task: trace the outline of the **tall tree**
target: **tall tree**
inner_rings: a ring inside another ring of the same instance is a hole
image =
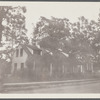
[[[9,6],[0,6],[0,44],[1,42],[2,36],[2,32],[4,28],[2,24],[2,22],[6,17],[6,15],[9,9],[11,9],[11,6],[7,7]]]
[[[83,63],[87,63],[87,59],[86,61],[87,58],[89,63],[90,62],[94,60],[91,60],[91,58],[92,56],[94,59],[95,53],[95,52],[91,45],[92,40],[94,36],[94,30],[92,29],[93,25],[91,25],[88,21],[84,16],[80,17],[78,22],[74,23],[70,23],[68,19],[61,19],[52,17],[52,19],[48,19],[44,17],[41,17],[41,19],[36,25],[36,27],[34,33],[34,38],[39,41],[38,43],[40,47],[45,49],[53,53],[54,58],[56,58],[55,62],[57,63],[57,60],[59,64],[59,60],[58,57],[61,60],[65,58],[61,58],[61,56],[62,55],[56,56],[61,53],[61,54],[65,56],[69,59],[70,67],[77,66],[77,64],[82,64],[83,66]],[[77,53],[79,52],[80,59],[77,59]],[[81,57],[83,59],[84,57],[84,61],[82,63]],[[73,66],[72,64],[73,61]],[[90,58],[90,61],[89,60]]]
[[[63,48],[64,48],[65,44],[64,46],[64,39],[68,44],[67,38],[68,40],[71,36],[70,31],[71,24],[68,19],[64,18],[65,19],[56,18],[52,17],[51,19],[48,19],[44,17],[41,17],[41,19],[36,25],[36,27],[34,33],[34,37],[38,42],[38,46],[39,44],[40,48],[42,48],[46,50],[50,53],[52,54],[52,59],[53,59],[52,63],[55,68],[57,67],[58,69],[65,65],[66,67],[65,62],[67,62],[68,52],[65,52]],[[58,70],[57,72],[59,73]]]
[[[1,37],[2,35],[1,39],[2,47],[7,47],[5,48],[7,52],[6,55],[7,57],[11,57],[10,50],[12,53],[13,48],[15,48],[15,46],[19,43],[28,42],[28,40],[26,34],[27,31],[25,27],[25,18],[24,13],[26,12],[26,8],[24,7],[19,7],[21,6],[16,7],[8,6],[5,6],[1,7],[0,17],[1,19],[0,18],[1,23],[0,23],[2,27],[1,28]]]

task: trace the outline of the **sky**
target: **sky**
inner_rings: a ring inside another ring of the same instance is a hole
[[[27,22],[26,26],[29,30],[28,32],[30,35],[31,31],[32,33],[33,27],[34,24],[35,25],[38,20],[39,20],[40,16],[44,16],[48,18],[52,17],[51,16],[59,18],[67,18],[72,22],[74,22],[78,20],[78,17],[83,16],[84,16],[88,19],[90,20],[94,19],[92,20],[97,20],[98,18],[99,11],[100,7],[100,2],[94,3],[90,2],[92,3],[75,2],[57,2],[59,3],[55,2],[44,2],[40,3],[34,2],[36,3],[32,3],[30,6],[26,5],[27,9],[26,18],[26,24]],[[33,25],[31,24],[33,23]]]
[[[26,27],[28,30],[28,35],[29,37],[33,30],[33,24],[34,26],[39,19],[41,15],[42,16],[43,16],[47,18],[50,18],[51,16],[59,18],[67,18],[72,22],[74,22],[78,20],[78,17],[83,16],[85,16],[87,19],[92,20],[96,20],[98,19],[98,15],[100,11],[99,12],[100,6],[100,2],[37,2],[33,1],[35,2],[6,2],[6,3],[4,2],[0,2],[0,5],[4,5],[8,6],[6,5],[22,6],[26,6],[27,10],[26,15],[25,13],[26,19]]]

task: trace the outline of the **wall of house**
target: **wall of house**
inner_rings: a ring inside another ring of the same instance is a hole
[[[20,51],[22,47],[20,45],[17,49],[19,50],[18,55],[18,57],[16,57],[16,50],[13,56],[12,63],[12,73],[15,69],[18,70],[22,69],[21,68],[21,63],[24,63],[24,68],[26,68],[27,67],[25,63],[27,58],[27,55],[25,51],[23,49],[23,54],[24,55],[20,56]],[[16,68],[15,67],[15,63],[17,63],[17,68]]]

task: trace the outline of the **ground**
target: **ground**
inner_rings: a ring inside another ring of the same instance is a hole
[[[55,87],[41,88],[28,90],[14,91],[9,91],[6,93],[100,93],[100,81],[94,83],[90,82],[92,83],[83,84],[85,83],[81,84],[77,84],[65,86],[62,85]]]
[[[100,83],[96,83],[94,84],[89,84],[81,85],[67,86],[58,87],[54,88],[42,89],[34,90],[30,92],[37,93],[100,93]]]

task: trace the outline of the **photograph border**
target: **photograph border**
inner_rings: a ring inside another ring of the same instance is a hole
[[[65,99],[69,99],[67,100],[71,99],[74,100],[72,99],[77,99],[78,98],[86,100],[86,99],[90,99],[94,98],[95,99],[100,98],[100,94],[89,94],[91,93],[87,94],[80,94],[82,93],[78,94],[68,94],[70,93],[66,94],[61,94],[57,93],[59,94],[0,94],[0,99],[6,99],[4,100],[9,99],[15,99],[19,98],[20,99],[31,99],[36,100],[34,99],[41,100],[39,99],[45,100],[43,99],[49,100],[47,99],[51,100],[55,99],[53,100],[58,99],[56,100],[61,99],[59,100]],[[25,3],[30,2],[28,3],[35,2],[49,2],[47,3],[52,2],[98,2],[96,3],[100,2],[100,0],[0,0],[0,2],[4,2],[2,3],[9,2],[14,3],[21,2],[22,3],[27,2]]]

